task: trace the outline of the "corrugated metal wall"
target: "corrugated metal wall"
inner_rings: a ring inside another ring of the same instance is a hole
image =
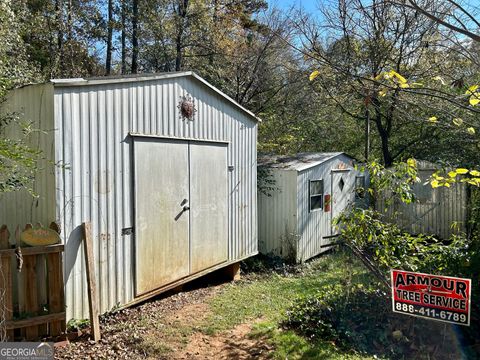
[[[309,212],[309,180],[324,179],[324,194],[331,194],[331,170],[337,168],[341,163],[349,165],[352,159],[344,155],[340,155],[324,163],[301,172],[298,175],[297,186],[298,196],[297,200],[298,216],[298,234],[302,234],[299,240],[297,255],[297,261],[304,261],[329,249],[320,247],[328,244],[332,241],[323,237],[331,235],[331,228],[332,212],[326,212],[323,210]],[[357,172],[352,170],[343,174],[345,185],[341,198],[336,200],[335,206],[339,208],[343,208],[354,201],[354,195],[353,188]]]
[[[0,225],[6,224],[12,235],[10,241],[14,241],[13,234],[17,225],[23,226],[27,223],[33,223],[40,222],[47,226],[55,219],[55,188],[54,165],[46,159],[53,159],[54,149],[53,95],[53,85],[34,85],[21,88],[10,93],[7,102],[2,109],[2,113],[16,113],[21,121],[30,122],[32,128],[40,131],[33,132],[29,140],[29,147],[43,151],[40,157],[45,158],[39,162],[32,190],[39,196],[35,198],[26,191],[19,191],[0,195]],[[19,136],[20,128],[8,126],[4,135],[12,140]]]
[[[55,87],[56,141],[56,160],[66,162],[67,168],[57,170],[57,215],[62,221],[66,246],[65,276],[66,282],[67,318],[85,318],[88,313],[83,249],[80,245],[82,221],[91,221],[93,226],[96,268],[99,287],[100,311],[104,312],[119,304],[126,304],[134,299],[134,240],[132,235],[121,235],[121,229],[133,226],[132,141],[129,132],[186,139],[229,141],[228,152],[229,165],[234,165],[234,170],[229,172],[230,218],[229,224],[230,240],[229,260],[239,259],[257,253],[256,142],[258,129],[253,119],[192,77],[188,76],[169,79],[97,85]],[[197,110],[194,121],[181,120],[177,107],[181,97],[189,93],[194,99]]]
[[[467,205],[468,204],[466,184],[462,183],[458,183],[449,188],[444,187],[433,189],[429,184],[423,185],[433,173],[434,169],[419,169],[418,175],[421,180],[419,183],[415,184],[413,190],[416,196],[417,201],[408,205],[396,200],[389,207],[387,204],[388,199],[391,199],[391,193],[387,191],[379,195],[375,205],[377,210],[385,214],[390,221],[397,224],[406,231],[413,234],[417,234],[422,233],[436,235],[443,239],[447,239],[453,234],[459,232],[465,232],[468,214]]]
[[[259,251],[265,254],[271,254],[288,257],[290,255],[296,256],[296,243],[298,242],[297,225],[297,171],[293,170],[286,170],[270,169],[271,179],[275,182],[272,190],[268,192],[270,196],[260,193],[258,204],[259,230]],[[293,250],[293,254],[288,253]]]

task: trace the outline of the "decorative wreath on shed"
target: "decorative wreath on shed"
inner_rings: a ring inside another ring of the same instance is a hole
[[[182,120],[194,121],[196,110],[194,101],[192,97],[188,94],[180,97],[180,101],[177,107]]]

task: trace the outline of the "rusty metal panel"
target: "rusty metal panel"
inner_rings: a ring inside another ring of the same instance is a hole
[[[137,138],[134,142],[135,186],[135,221],[136,255],[136,291],[137,295],[153,290],[189,274],[189,212],[184,210],[188,207],[189,189],[188,162],[189,160],[188,143],[184,142]]]
[[[228,207],[227,178],[227,147],[223,144],[190,142],[190,219],[191,229],[190,233],[191,255],[191,272],[194,273],[228,260]]]

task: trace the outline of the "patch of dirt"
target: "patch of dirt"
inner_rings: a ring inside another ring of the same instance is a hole
[[[273,348],[259,339],[251,339],[249,335],[252,329],[251,323],[237,325],[234,329],[213,336],[209,336],[201,333],[195,333],[190,337],[188,345],[184,350],[175,354],[170,358],[175,360],[206,359],[236,359],[240,360],[253,359],[269,359],[272,352]]]
[[[90,340],[88,328],[79,332],[80,336],[61,347],[57,347],[55,351],[55,359],[125,359],[132,360],[149,358],[154,359],[172,359],[176,360],[199,359],[267,359],[273,348],[259,340],[249,338],[253,323],[242,324],[228,331],[210,336],[203,333],[195,326],[208,317],[210,312],[207,301],[221,290],[224,285],[216,285],[173,294],[168,294],[156,300],[150,301],[138,306],[122,310],[102,317],[101,322],[102,339],[97,344]]]

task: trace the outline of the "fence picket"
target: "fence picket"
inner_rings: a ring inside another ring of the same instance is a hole
[[[24,285],[23,293],[25,297],[25,311],[29,317],[32,317],[38,315],[38,307],[37,284],[37,278],[35,270],[36,264],[36,255],[27,255],[29,256],[24,256],[24,260],[22,272],[23,274],[23,287]],[[27,340],[34,340],[38,338],[38,326],[34,325],[25,328],[25,336]]]
[[[10,233],[4,224],[0,229],[0,291],[0,303],[1,309],[5,309],[5,322],[0,324],[0,328],[6,329],[6,340],[13,341],[16,334],[21,339],[36,340],[44,336],[58,336],[65,330],[64,293],[62,255],[65,247],[60,244],[41,246],[24,246],[20,238],[21,228],[17,227],[15,234],[16,249],[12,248],[9,241]],[[58,226],[53,222],[49,227],[59,232]],[[20,271],[14,271],[15,264],[22,264]],[[25,229],[31,228],[32,224],[26,224]]]

